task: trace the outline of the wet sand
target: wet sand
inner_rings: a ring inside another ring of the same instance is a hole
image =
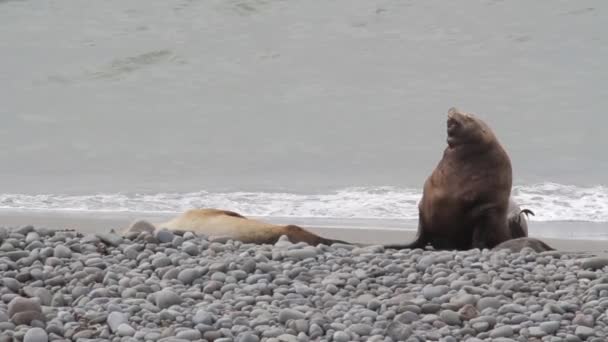
[[[9,211],[0,211],[0,226],[15,227],[26,225],[56,229],[72,229],[85,233],[91,233],[106,232],[112,229],[119,231],[126,227],[135,220],[144,219],[154,222],[163,222],[175,214],[108,213],[57,213],[25,211],[21,212]],[[406,223],[395,221],[382,222],[382,226],[372,225],[372,221],[356,220],[346,222],[339,220],[301,219],[287,218],[261,218],[276,223],[290,223],[300,225],[324,237],[343,240],[355,243],[383,244],[412,241],[415,236],[415,222]],[[542,223],[532,222],[531,226],[536,229],[531,229],[530,236],[539,238],[558,250],[572,252],[591,252],[595,254],[603,254],[608,253],[608,241],[602,238],[576,238],[576,231],[586,232],[584,236],[590,236],[589,231],[598,230],[604,226],[590,227],[594,225],[582,222],[580,226],[569,224],[579,229],[571,229],[571,234],[564,238],[557,238],[547,234],[549,227],[559,227],[560,223]]]

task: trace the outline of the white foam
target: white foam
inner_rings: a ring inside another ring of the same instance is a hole
[[[322,194],[299,194],[276,192],[243,192],[215,193],[203,191],[187,193],[133,194],[58,195],[46,194],[36,195],[14,194],[0,194],[0,209],[54,211],[172,213],[178,213],[188,209],[210,207],[234,210],[246,215],[280,217],[360,219],[417,219],[417,204],[421,196],[421,190],[393,187],[355,187]],[[608,190],[605,186],[587,187],[579,187],[549,183],[522,186],[514,186],[513,196],[521,206],[533,210],[536,215],[530,219],[540,221],[563,221],[568,220],[602,222],[608,222]]]
[[[514,186],[512,194],[513,196],[521,206],[532,209],[536,215],[531,219],[541,221],[575,221],[608,222],[608,188],[604,186],[600,185],[593,187],[579,187],[548,182],[539,184],[526,186]]]

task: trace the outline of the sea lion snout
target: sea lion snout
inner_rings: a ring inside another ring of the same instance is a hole
[[[470,113],[461,110],[455,107],[451,107],[448,111],[448,121],[453,120],[461,120],[465,118],[470,119],[474,118],[474,116]]]

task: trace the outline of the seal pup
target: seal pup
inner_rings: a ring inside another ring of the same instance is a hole
[[[512,234],[507,219],[512,181],[512,168],[510,158],[489,126],[483,121],[472,114],[450,107],[447,116],[447,146],[440,161],[430,176],[425,181],[422,198],[419,204],[419,220],[416,240],[409,244],[385,246],[388,248],[404,249],[409,248],[423,248],[429,244],[436,249],[450,249],[465,250],[473,248],[492,248],[499,244],[512,238]]]
[[[347,243],[339,240],[326,239],[296,225],[278,225],[247,218],[233,211],[208,208],[206,209],[191,209],[166,222],[154,225],[146,221],[142,220],[133,223],[123,234],[136,233],[144,231],[151,233],[164,229],[176,232],[192,232],[212,236],[219,236],[226,237],[246,243],[263,244],[275,244],[282,235],[286,235],[292,243],[305,242],[311,245],[341,243]]]

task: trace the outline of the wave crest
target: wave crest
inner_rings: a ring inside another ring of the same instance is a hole
[[[0,194],[0,209],[51,211],[176,213],[189,209],[209,207],[229,209],[251,216],[379,219],[418,219],[417,204],[421,196],[421,190],[395,187],[353,187],[323,194],[298,194],[279,192],[239,192],[217,193],[202,191],[186,193],[129,194],[60,195],[46,194],[35,195],[15,194]],[[549,183],[515,186],[512,195],[521,206],[533,210],[536,215],[530,219],[538,221],[563,221],[572,220],[579,221],[608,222],[608,190],[605,186],[581,187]]]

